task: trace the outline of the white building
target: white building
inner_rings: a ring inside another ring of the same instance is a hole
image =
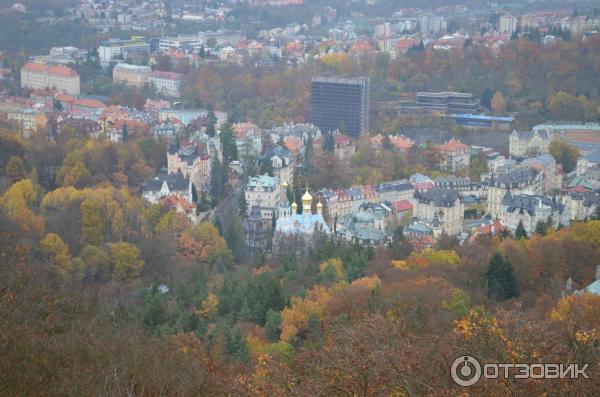
[[[521,167],[512,170],[505,174],[497,177],[493,177],[489,180],[489,184],[487,200],[487,212],[494,218],[500,218],[502,211],[503,200],[507,192],[512,192],[512,194],[528,193],[533,194],[541,194],[543,191],[543,174],[535,169],[530,167]]]
[[[160,38],[159,43],[159,51],[165,51],[173,49],[180,50],[200,50],[204,42],[198,35],[179,35],[175,37],[166,37]]]
[[[600,163],[600,150],[597,150],[585,156],[579,158],[577,162],[577,168],[576,175],[579,176],[584,175],[589,168],[596,166]]]
[[[185,76],[181,74],[173,72],[155,71],[150,73],[148,77],[148,83],[154,85],[158,93],[161,94],[172,97],[177,98],[181,97],[181,92]]]
[[[516,31],[517,30],[518,20],[517,18],[511,15],[502,15],[499,19],[499,32],[502,33],[512,33]]]
[[[509,138],[509,152],[511,156],[516,156],[521,157],[533,154],[544,154],[549,153],[549,148],[552,138],[551,134],[548,131],[539,129],[541,130],[525,131],[519,131],[513,130]]]
[[[140,87],[147,83],[149,75],[152,71],[150,67],[146,66],[141,66],[124,63],[118,63],[113,69],[113,82],[120,82],[128,85]]]
[[[433,222],[436,217],[443,232],[449,236],[459,235],[462,231],[462,227],[464,216],[464,205],[461,201],[458,192],[448,189],[439,189],[431,189],[425,192],[415,192],[415,198],[417,201],[414,216],[420,220],[426,222]]]
[[[257,207],[259,208],[263,218],[271,219],[277,216],[277,212],[281,194],[278,182],[278,178],[266,175],[263,175],[252,177],[245,186],[245,198],[247,205],[247,214],[249,215],[252,208]]]
[[[150,44],[139,40],[123,40],[113,39],[103,43],[98,48],[101,66],[105,67],[109,66],[110,62],[116,59],[120,59],[124,60],[128,58],[128,56],[138,54],[150,54]]]
[[[184,176],[182,172],[176,172],[178,173],[161,174],[145,182],[142,188],[142,197],[151,204],[157,204],[162,199],[168,196],[173,195],[179,196],[185,199],[190,203],[193,203],[192,188],[192,183],[190,178]]]
[[[530,234],[534,233],[538,222],[550,222],[555,229],[560,225],[569,226],[569,211],[566,210],[565,205],[554,198],[539,195],[520,193],[522,194],[514,194],[507,192],[503,198],[502,203],[502,210],[499,218],[502,225],[514,232],[520,223],[522,223],[527,233]]]

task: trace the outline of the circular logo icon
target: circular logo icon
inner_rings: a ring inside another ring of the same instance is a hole
[[[461,386],[466,387],[471,386],[477,383],[481,377],[482,373],[480,362],[476,358],[469,356],[460,356],[453,361],[451,368],[451,376],[455,383]]]

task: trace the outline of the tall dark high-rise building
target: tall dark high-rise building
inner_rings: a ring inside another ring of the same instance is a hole
[[[323,132],[333,131],[337,129],[353,137],[358,137],[362,131],[367,130],[369,125],[369,78],[322,77],[316,77],[312,79],[310,108],[311,122]]]

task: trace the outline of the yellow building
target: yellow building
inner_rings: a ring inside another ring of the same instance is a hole
[[[12,121],[16,123],[22,131],[24,135],[28,135],[32,132],[46,127],[47,119],[45,113],[32,109],[17,109],[13,110],[6,111],[8,121]]]

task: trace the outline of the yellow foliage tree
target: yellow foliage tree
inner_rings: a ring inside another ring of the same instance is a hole
[[[55,273],[63,279],[69,278],[73,271],[72,262],[69,250],[69,248],[57,234],[53,233],[48,233],[40,242],[40,247],[47,256],[49,261],[52,265]]]
[[[129,243],[121,242],[110,245],[111,253],[111,258],[114,264],[113,275],[115,278],[126,281],[139,277],[144,266],[144,262],[140,257],[140,251],[136,246]]]
[[[199,312],[200,315],[209,318],[213,316],[216,312],[218,308],[219,300],[217,296],[212,292],[210,292],[207,297],[202,303]]]
[[[35,214],[29,207],[35,201],[36,191],[31,180],[22,180],[13,184],[10,188],[0,199],[0,204],[8,215],[15,221],[19,223],[25,232],[29,232],[41,236],[44,230],[45,226],[44,218]]]
[[[346,274],[344,270],[343,263],[340,258],[333,258],[321,263],[320,268],[320,273],[322,276],[328,274],[335,274],[335,281],[340,281],[346,279]]]
[[[63,162],[57,173],[57,182],[63,186],[73,186],[85,179],[90,177],[91,173],[86,167],[83,161],[81,151],[73,151],[68,154],[63,161]]]
[[[85,243],[91,245],[98,245],[103,242],[104,238],[105,218],[100,209],[91,199],[86,199],[81,203],[80,207],[82,219],[82,236]]]

